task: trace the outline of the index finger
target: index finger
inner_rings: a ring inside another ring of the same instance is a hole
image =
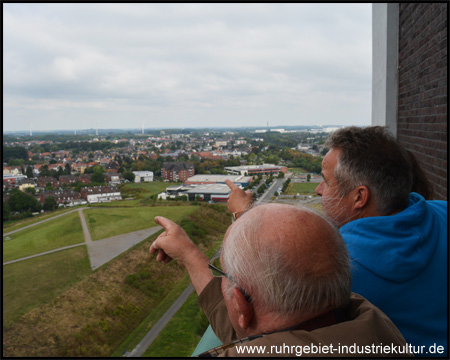
[[[155,223],[156,223],[160,225],[167,231],[168,231],[176,225],[174,222],[164,217],[160,216],[156,216],[154,219]]]
[[[237,189],[240,189],[235,183],[228,179],[226,179],[225,182],[228,187],[233,191]]]

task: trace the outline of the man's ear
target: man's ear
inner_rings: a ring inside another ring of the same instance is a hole
[[[353,201],[354,205],[354,209],[360,210],[364,208],[368,205],[370,198],[370,191],[367,186],[363,185],[362,185],[355,188],[354,191]]]
[[[247,301],[244,295],[240,289],[234,286],[233,291],[233,295],[232,300],[236,313],[238,317],[238,322],[239,326],[243,329],[248,329],[251,325],[255,315],[254,310],[252,304]]]

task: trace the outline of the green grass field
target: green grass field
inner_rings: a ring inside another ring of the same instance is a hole
[[[124,185],[123,185],[122,189],[131,192],[135,189],[142,189],[146,191],[146,195],[150,196],[153,195],[158,194],[164,191],[168,187],[178,184],[179,183],[173,182],[144,182],[140,183],[128,183]]]
[[[315,190],[319,184],[315,183],[306,182],[304,183],[291,183],[289,186],[289,190],[288,195],[296,195],[297,193],[301,195],[316,195]]]
[[[16,321],[21,315],[32,309],[48,302],[68,289],[87,276],[92,273],[90,266],[86,246],[81,246],[51,254],[3,266],[3,326],[6,328]]]
[[[10,235],[11,240],[3,242],[3,260],[4,262],[55,249],[84,242],[84,238],[78,212],[75,212],[53,220]]]
[[[106,209],[94,208],[84,210],[84,214],[93,240],[97,240],[113,236],[148,228],[158,225],[154,221],[154,216],[164,216],[175,222],[186,216],[196,210],[198,206],[156,206],[154,207],[141,207],[129,209],[127,208],[110,208]]]
[[[288,171],[294,173],[295,175],[300,174],[307,174],[310,172],[302,168],[288,168]]]
[[[29,218],[17,220],[12,220],[3,222],[3,233],[7,233],[14,230],[22,228],[23,226],[30,225],[37,222],[53,217],[53,216],[62,214],[73,210],[75,208],[71,207],[72,208],[60,208],[55,211],[48,212]]]

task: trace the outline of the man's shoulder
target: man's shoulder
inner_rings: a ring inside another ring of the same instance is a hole
[[[372,345],[383,344],[392,344],[392,346],[403,346],[406,342],[400,332],[385,314],[362,296],[352,293],[349,304],[344,309],[348,316],[348,320],[329,326],[316,329],[312,331],[300,330],[295,330],[273,333],[243,343],[239,343],[225,351],[224,356],[295,356],[336,356],[340,350],[347,349],[351,346],[358,346],[365,349],[372,349]],[[353,356],[350,353],[345,355]]]

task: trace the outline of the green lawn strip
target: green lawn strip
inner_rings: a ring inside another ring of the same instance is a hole
[[[137,189],[142,189],[145,194],[145,196],[149,196],[153,195],[158,194],[165,191],[167,187],[168,187],[179,184],[181,183],[171,182],[143,182],[141,183],[128,183],[124,185],[121,189],[125,192],[131,192],[131,193]]]
[[[154,216],[163,216],[168,218],[175,222],[195,211],[199,207],[193,206],[157,206],[153,207],[145,207],[135,208],[131,210],[124,208],[111,208],[103,209],[91,208],[83,211],[92,239],[96,240],[153,227],[158,225],[154,221]]]
[[[296,174],[306,174],[311,173],[303,168],[288,168],[288,171],[293,173]]]
[[[90,266],[86,246],[78,247],[11,264],[3,266],[3,326],[6,328],[16,321],[19,317],[32,309],[49,302],[92,273]]]
[[[4,262],[36,254],[66,246],[78,244],[84,242],[84,238],[78,212],[75,212],[42,224],[34,226],[17,233],[10,235],[11,240],[3,242],[3,260]]]
[[[11,231],[17,230],[25,226],[31,225],[40,221],[45,220],[52,217],[66,213],[74,209],[73,207],[68,209],[59,209],[55,211],[49,212],[35,216],[35,217],[25,219],[8,221],[3,223],[3,233],[7,233]]]
[[[306,182],[304,183],[291,183],[289,189],[289,195],[294,195],[298,194],[303,195],[312,195],[312,194],[316,195],[315,190],[319,184],[317,183]]]
[[[188,274],[182,279],[181,279],[169,293],[128,337],[111,356],[113,357],[122,356],[125,351],[131,352],[139,343],[144,337],[155,323],[160,319],[191,282]],[[189,340],[184,342],[189,346],[186,355],[178,355],[181,356],[190,356],[195,349],[199,340],[198,334],[196,335]],[[220,240],[215,242],[206,252],[206,255],[210,258],[217,253],[222,243],[223,237]],[[195,323],[202,323],[205,331],[208,324],[208,322],[205,323],[201,316],[197,315],[200,310],[197,303],[195,303],[197,310],[190,320]],[[178,347],[179,343],[173,340],[172,345],[174,347]],[[174,319],[181,310],[181,308],[175,316]],[[153,349],[152,344],[149,348]],[[180,321],[176,321],[177,324]],[[159,335],[156,341],[161,335]],[[189,332],[188,329],[185,330]]]

